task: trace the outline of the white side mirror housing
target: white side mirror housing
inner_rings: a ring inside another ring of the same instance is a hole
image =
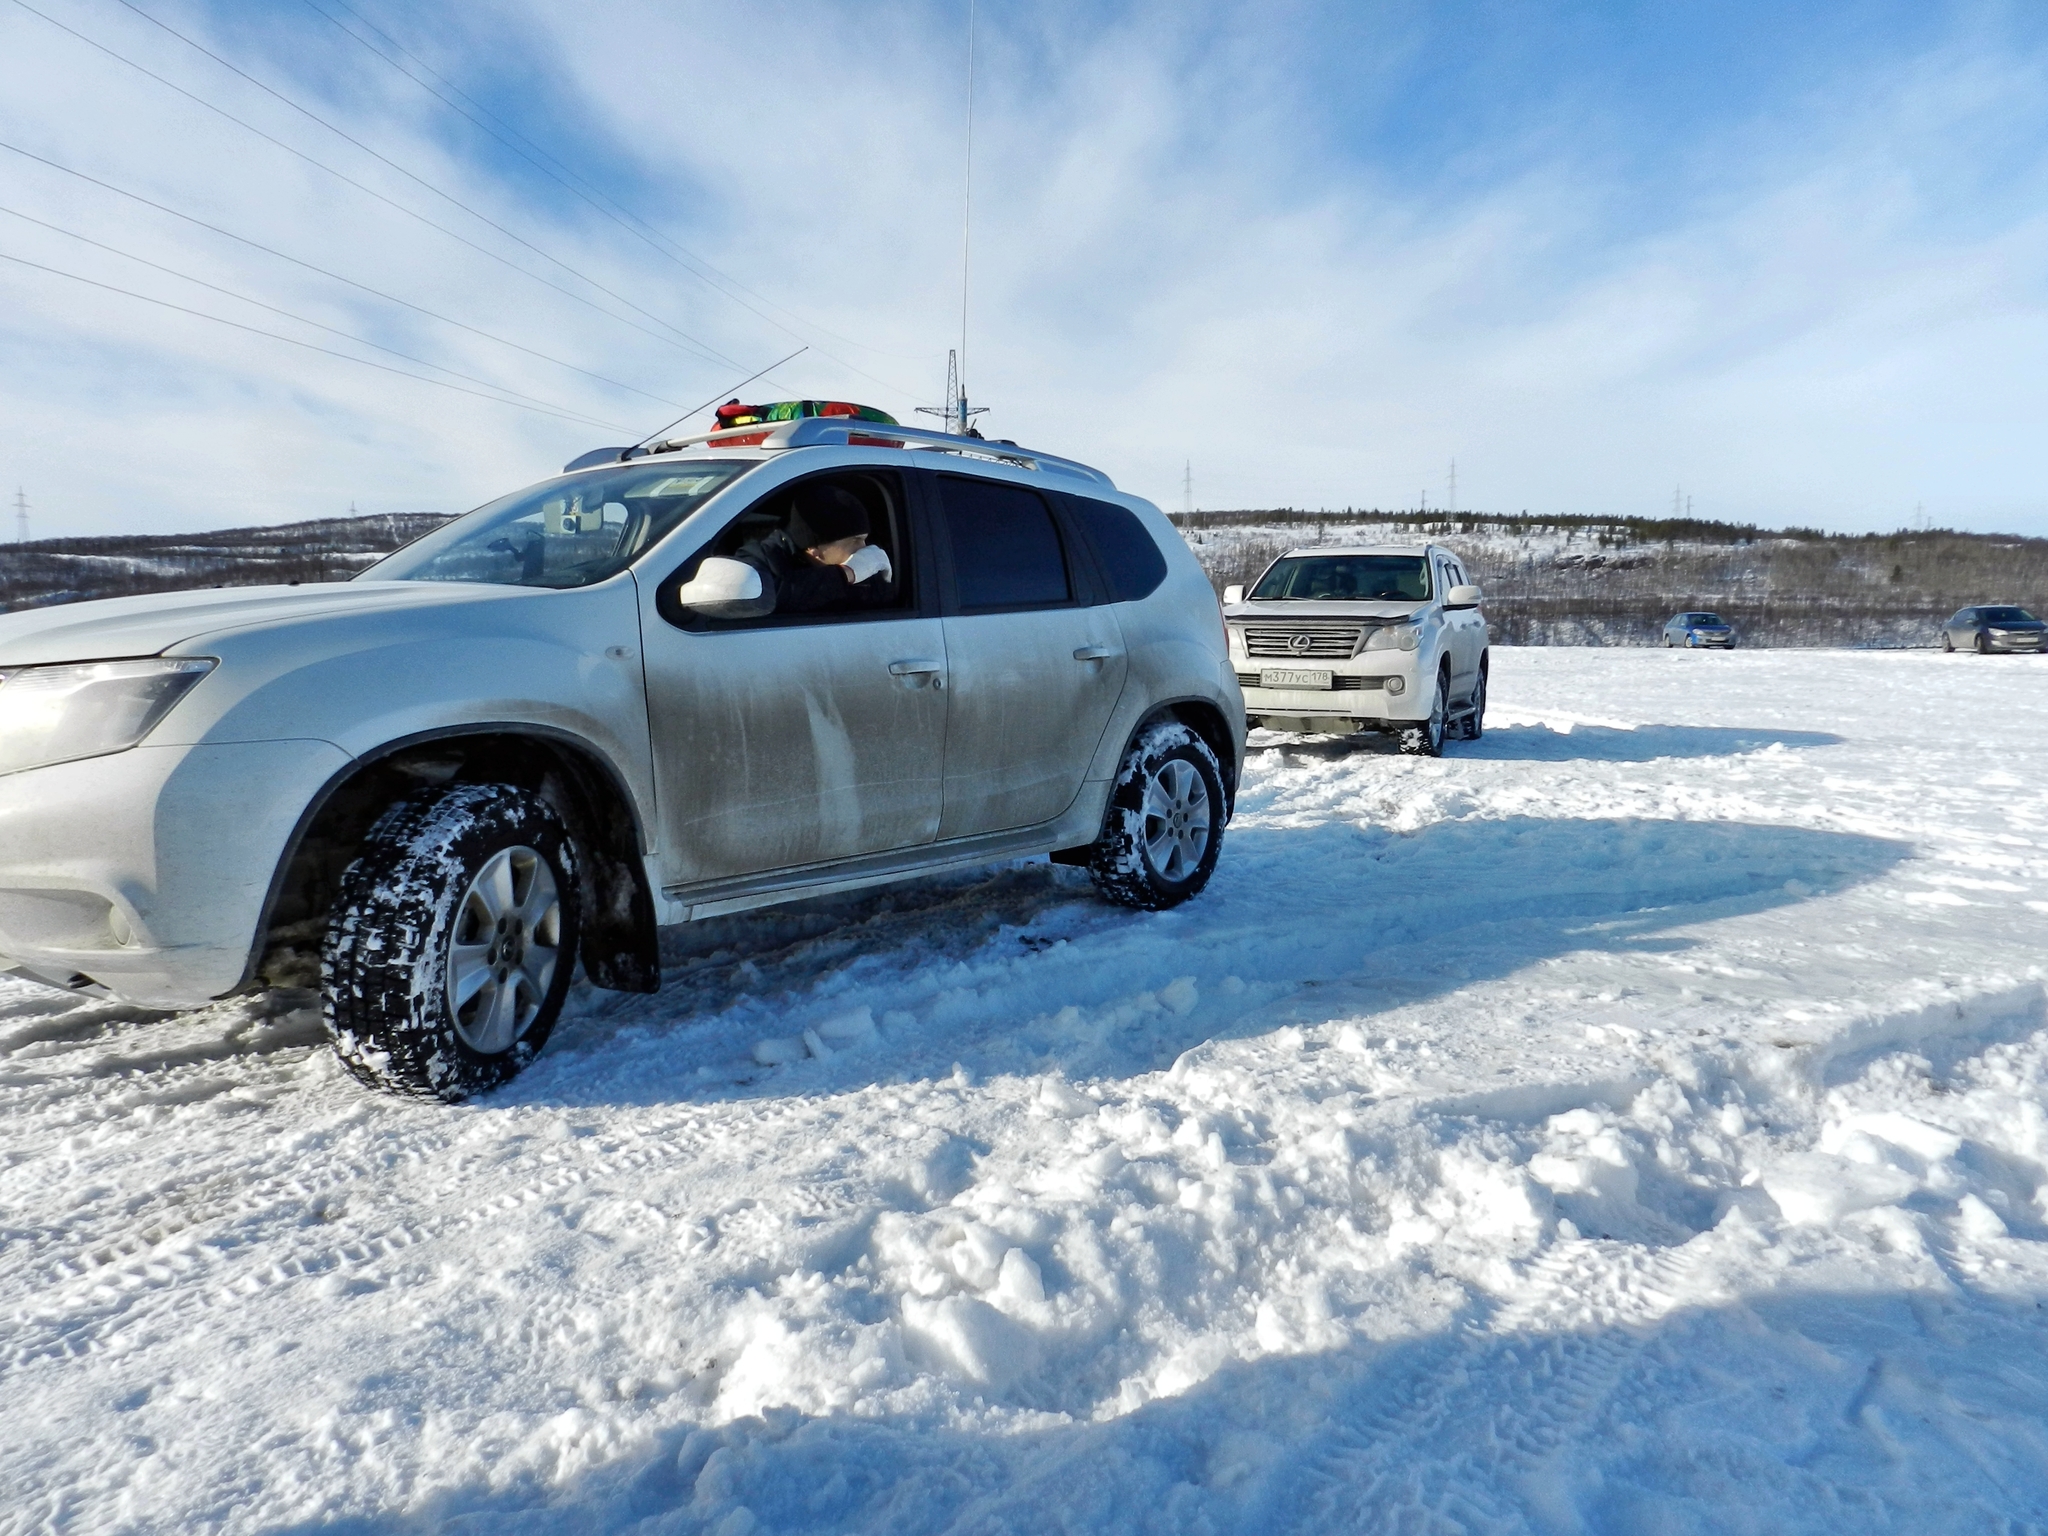
[[[731,558],[711,556],[701,562],[694,577],[678,587],[677,599],[682,606],[709,617],[735,619],[765,616],[774,610],[773,599],[765,595],[761,574],[754,566]]]
[[[1451,587],[1444,598],[1444,608],[1456,610],[1477,608],[1482,603],[1482,592],[1479,586],[1472,584],[1463,584]]]
[[[1223,593],[1223,601],[1225,605],[1236,605],[1244,601],[1245,587],[1241,584],[1232,584],[1225,587]]]

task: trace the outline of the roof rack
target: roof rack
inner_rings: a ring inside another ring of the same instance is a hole
[[[1082,463],[1020,447],[1005,440],[987,440],[923,428],[880,424],[842,417],[812,417],[768,425],[755,425],[675,438],[650,445],[636,457],[700,447],[755,447],[774,450],[830,445],[878,447],[941,452],[1011,464],[1029,470],[1065,474],[1114,489],[1114,483],[1107,474]]]

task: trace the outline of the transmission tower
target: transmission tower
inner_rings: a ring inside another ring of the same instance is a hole
[[[970,435],[971,417],[984,413],[987,407],[969,407],[960,376],[957,349],[949,349],[944,400],[943,405],[915,407],[919,413],[940,417],[945,430],[958,435]]]
[[[1448,514],[1455,515],[1458,509],[1457,486],[1457,468],[1455,458],[1450,461],[1448,481],[1448,501],[1446,509]]]
[[[18,487],[15,502],[16,536],[14,540],[18,543],[26,543],[29,539],[29,505],[25,496],[25,488]]]
[[[1191,460],[1184,462],[1184,481],[1183,485],[1184,499],[1184,511],[1190,515],[1195,511],[1192,486]]]

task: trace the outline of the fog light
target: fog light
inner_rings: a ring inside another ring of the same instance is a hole
[[[134,934],[131,926],[122,910],[117,906],[111,906],[107,921],[109,932],[117,945],[128,946],[134,944]]]
[[[1405,692],[1405,680],[1399,677],[1389,677],[1385,684],[1386,691],[1391,695],[1399,695]]]

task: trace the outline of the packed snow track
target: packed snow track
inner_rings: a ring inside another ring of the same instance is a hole
[[[1036,862],[708,923],[670,935],[665,989],[647,998],[578,989],[545,1055],[505,1091],[454,1109],[368,1095],[338,1067],[307,998],[275,995],[170,1017],[0,982],[0,1531],[40,1531],[1358,1531],[2015,1531],[2048,1525],[2048,818],[2040,788],[2048,662],[1925,654],[1498,650],[1487,736],[1436,761],[1398,757],[1388,744],[1255,735],[1238,812],[1209,892],[1177,911],[1137,915],[1092,900],[1084,874]]]

